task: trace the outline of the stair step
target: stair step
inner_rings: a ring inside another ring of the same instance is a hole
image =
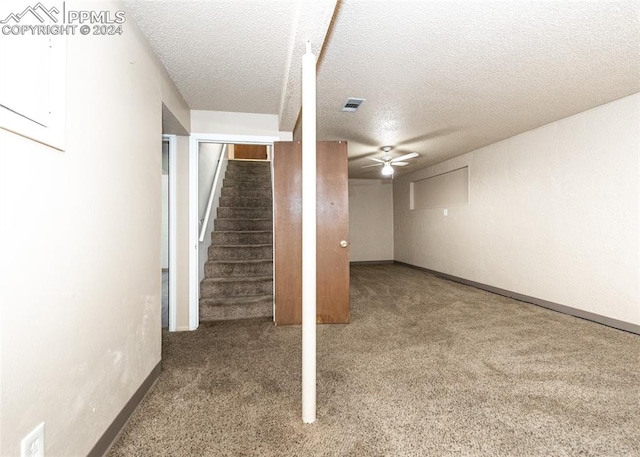
[[[230,260],[208,261],[205,264],[205,277],[218,278],[249,277],[273,277],[273,263],[272,259],[259,259],[255,260]]]
[[[273,317],[273,295],[263,295],[265,296],[244,297],[238,298],[200,299],[200,321],[212,321],[262,317]]]
[[[273,280],[271,276],[266,277],[259,277],[247,278],[243,277],[235,278],[206,278],[201,281],[200,286],[200,298],[231,297],[240,297],[268,295],[273,293]]]
[[[238,161],[233,159],[228,161],[228,167],[239,169],[264,170],[271,170],[271,163],[267,161]]]
[[[221,187],[221,197],[250,197],[254,198],[259,197],[266,197],[271,198],[272,193],[271,188],[255,189],[245,189],[237,187]]]
[[[227,166],[226,173],[246,175],[251,175],[260,176],[261,178],[270,179],[271,171],[269,167],[250,167],[246,166],[242,167],[234,166]]]
[[[219,206],[228,207],[248,207],[271,208],[272,206],[272,197],[264,197],[260,198],[254,197],[220,197]]]
[[[271,218],[267,219],[251,219],[219,218],[214,221],[215,230],[228,231],[247,231],[256,230],[260,231],[265,230],[272,230],[273,226],[273,222]]]
[[[249,168],[256,169],[260,168],[271,169],[271,162],[263,160],[239,160],[229,159],[228,165],[239,168]]]
[[[212,234],[212,244],[217,245],[237,245],[244,244],[242,245],[261,244],[273,244],[273,231],[214,231]]]
[[[259,160],[246,160],[230,159],[227,166],[239,167],[254,168],[269,168],[270,170],[271,165],[271,161]]]
[[[271,184],[271,177],[270,173],[250,173],[239,170],[235,170],[231,171],[227,170],[225,174],[225,178],[228,179],[244,181],[251,181]]]
[[[220,218],[243,219],[271,219],[273,215],[273,211],[272,208],[256,208],[252,207],[248,208],[226,207],[218,207],[217,212],[217,217]]]
[[[226,187],[252,188],[254,189],[258,188],[269,189],[272,187],[270,180],[247,180],[243,179],[229,178],[225,177],[223,181],[223,186]]]
[[[259,259],[273,259],[273,246],[270,244],[261,244],[259,245],[211,245],[208,250],[208,260],[236,260]]]

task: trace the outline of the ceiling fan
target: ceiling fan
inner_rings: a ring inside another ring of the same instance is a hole
[[[410,164],[405,161],[419,156],[419,154],[415,152],[410,153],[399,157],[393,158],[387,154],[392,150],[392,146],[385,146],[381,148],[385,155],[381,158],[368,157],[371,160],[377,162],[376,164],[366,165],[361,168],[367,168],[371,167],[382,166],[382,175],[387,176],[393,175],[394,171],[393,166],[406,166]]]

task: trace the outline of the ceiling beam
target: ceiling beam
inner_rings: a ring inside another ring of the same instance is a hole
[[[319,57],[323,48],[331,22],[337,6],[338,0],[299,0],[297,18],[293,21],[287,61],[283,81],[279,111],[279,130],[284,131],[293,131],[301,109],[301,78],[302,70],[301,65],[302,57],[305,52],[305,42],[310,41],[313,54]]]

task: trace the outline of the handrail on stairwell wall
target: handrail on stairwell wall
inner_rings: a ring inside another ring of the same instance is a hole
[[[199,242],[202,243],[206,235],[207,228],[211,212],[219,178],[221,172],[223,159],[226,157],[227,148],[227,144],[224,144],[220,153],[213,181],[211,187],[208,201],[204,218],[202,219],[202,223],[200,231]]]

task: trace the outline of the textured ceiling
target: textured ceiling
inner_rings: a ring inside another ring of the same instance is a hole
[[[289,52],[290,38],[297,18],[298,2],[294,0],[281,0],[270,2],[255,0],[192,1],[166,0],[125,1],[140,28],[148,38],[152,47],[166,68],[191,109],[277,114],[280,107],[284,71]]]
[[[314,0],[132,1],[127,2],[136,20],[192,109],[280,114],[280,129],[292,130],[298,116],[300,100],[299,61],[304,41],[310,39],[316,52],[322,47],[318,68],[318,139],[349,141],[350,177],[378,177],[377,169],[362,170],[362,165],[372,163],[366,156],[381,157],[380,146],[394,145],[393,156],[416,150],[421,156],[396,174],[415,170],[633,93],[640,91],[640,2],[636,1],[403,1],[327,0],[320,2]],[[356,114],[343,113],[339,109],[349,96],[367,99]]]

